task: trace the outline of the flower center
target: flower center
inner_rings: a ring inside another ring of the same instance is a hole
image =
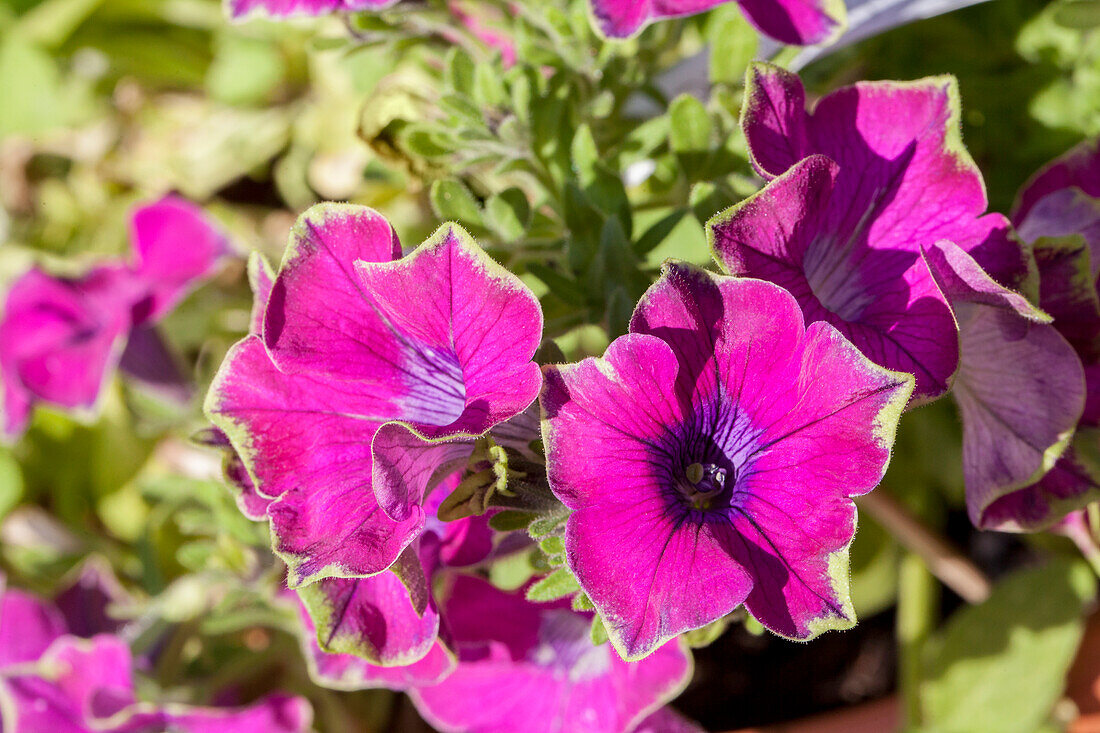
[[[721,495],[726,488],[728,482],[732,482],[735,478],[732,470],[712,463],[692,463],[686,467],[683,479],[678,487],[695,509],[705,510],[710,508],[714,499]]]

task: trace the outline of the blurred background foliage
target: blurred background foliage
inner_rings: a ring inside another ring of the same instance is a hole
[[[624,330],[634,304],[667,256],[710,263],[703,223],[758,188],[738,125],[743,70],[758,52],[757,37],[732,3],[696,18],[655,24],[634,41],[607,44],[593,35],[583,3],[430,0],[372,16],[229,25],[217,0],[9,0],[0,7],[0,280],[7,282],[36,262],[55,272],[78,272],[95,259],[127,253],[127,213],[137,201],[176,191],[204,205],[230,233],[242,258],[185,301],[159,328],[192,382],[190,400],[171,400],[139,383],[115,381],[106,393],[102,413],[87,424],[42,409],[22,442],[0,450],[0,561],[11,582],[50,595],[88,555],[109,561],[132,597],[122,608],[136,651],[156,655],[146,683],[182,700],[249,699],[274,686],[309,695],[323,730],[379,730],[411,715],[390,692],[340,693],[313,687],[296,650],[294,616],[269,600],[280,573],[269,554],[265,528],[241,517],[220,479],[220,457],[188,440],[203,424],[200,399],[224,353],[247,329],[250,300],[242,257],[256,248],[278,262],[295,214],[318,200],[347,200],[376,207],[391,220],[409,248],[445,220],[458,220],[537,293],[546,313],[547,333],[570,359],[598,353]],[[1057,721],[1062,680],[1075,652],[1095,586],[1093,576],[1068,560],[1031,570],[1039,558],[1073,555],[1069,543],[1055,537],[1013,538],[972,532],[963,514],[958,421],[946,401],[906,416],[885,488],[958,543],[991,575],[1008,577],[985,604],[953,613],[960,599],[928,595],[942,629],[919,631],[922,714],[931,729],[1028,731]],[[801,72],[814,96],[857,80],[955,73],[961,84],[965,141],[986,177],[992,209],[1006,211],[1030,173],[1084,137],[1100,135],[1100,4],[1091,0],[997,0],[890,31],[825,56]],[[680,707],[709,726],[720,728],[774,721],[884,694],[894,685],[895,644],[877,645],[906,572],[901,548],[885,530],[863,515],[853,552],[853,593],[861,627],[800,648],[741,626],[699,654],[699,673]],[[782,706],[744,694],[750,682],[722,665],[783,672]],[[699,97],[669,91],[678,63],[705,54],[707,78],[692,80]],[[486,29],[514,39],[516,61],[483,41]],[[976,729],[964,720],[977,706],[995,716]],[[1051,685],[1017,688],[1039,668]],[[866,654],[886,671],[868,677]]]

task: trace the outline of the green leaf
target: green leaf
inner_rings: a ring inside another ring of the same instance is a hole
[[[456,179],[445,179],[435,181],[432,185],[430,192],[430,199],[433,210],[439,218],[446,220],[456,220],[461,223],[476,226],[483,226],[483,220],[479,204],[473,195],[462,182]]]
[[[474,89],[476,69],[475,63],[470,55],[457,46],[452,46],[447,55],[445,65],[444,81],[452,89],[459,94],[467,96],[472,96]]]
[[[587,187],[596,180],[598,174],[597,167],[600,163],[599,152],[590,128],[587,124],[581,124],[574,134],[571,146],[571,157],[574,173],[583,187]]]
[[[711,83],[739,84],[742,80],[748,65],[756,56],[758,46],[759,34],[746,20],[739,7],[732,3],[715,9],[708,18],[707,37],[710,44],[710,56],[709,71]]]
[[[6,449],[0,449],[0,519],[4,518],[21,500],[24,492],[24,482],[20,465],[10,450]]]
[[[535,519],[535,515],[531,513],[511,510],[507,510],[493,514],[489,519],[489,526],[496,531],[506,532],[522,530],[525,530],[533,519]]]
[[[207,71],[206,88],[213,98],[231,104],[245,105],[263,103],[281,82],[286,71],[285,64],[277,46],[266,40],[224,33],[218,36],[214,59]]]
[[[582,591],[573,596],[571,603],[572,609],[579,612],[590,611],[594,611],[595,607],[590,598]]]
[[[727,629],[730,623],[730,617],[726,616],[716,620],[700,628],[686,632],[683,636],[686,643],[692,648],[703,648],[708,646],[722,636]]]
[[[568,519],[568,513],[562,513],[541,517],[532,522],[528,527],[528,531],[532,538],[537,539],[544,537],[552,532]]]
[[[592,620],[590,632],[592,643],[597,646],[601,645],[609,641],[609,638],[603,621],[600,615],[596,614]]]
[[[530,221],[530,206],[526,196],[521,189],[512,187],[490,197],[487,201],[485,207],[485,220],[489,227],[506,242],[513,242],[519,240],[525,234]]]
[[[669,131],[669,139],[672,150],[679,153],[695,153],[709,151],[712,126],[708,112],[702,103],[692,95],[684,94],[673,100],[669,109],[670,126]]]
[[[559,555],[563,555],[565,550],[564,545],[564,541],[562,537],[558,535],[551,535],[538,542],[541,550],[550,556]]]
[[[46,52],[15,34],[6,34],[0,41],[0,99],[5,100],[0,106],[0,137],[15,134],[30,134],[39,135],[53,128],[66,125],[76,120],[80,112],[80,95],[75,95],[64,87],[60,73],[54,61]]]
[[[1056,4],[1053,13],[1053,21],[1063,27],[1077,29],[1089,29],[1100,26],[1100,3],[1096,0],[1075,0]]]
[[[1063,692],[1066,674],[1083,635],[1083,607],[1096,594],[1096,579],[1084,563],[1058,560],[1044,566],[1020,571],[1000,582],[986,602],[957,612],[928,646],[927,677],[921,689],[922,704],[929,729],[944,732],[986,730],[1001,733],[1029,733],[1041,727]]]
[[[639,256],[644,255],[659,246],[672,232],[687,213],[686,209],[677,209],[660,219],[649,227],[634,244],[634,250]]]
[[[563,567],[555,570],[551,573],[530,586],[526,594],[528,600],[538,602],[549,602],[570,596],[579,591],[580,587],[575,578],[569,570]]]
[[[508,101],[508,95],[498,69],[494,64],[482,63],[476,66],[474,81],[474,90],[473,97],[476,102],[483,107],[499,107],[505,105]]]

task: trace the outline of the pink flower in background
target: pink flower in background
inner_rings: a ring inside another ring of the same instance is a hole
[[[196,284],[213,273],[220,258],[229,253],[226,239],[196,205],[172,196],[136,209],[131,219],[132,262],[109,262],[98,265],[79,278],[56,277],[36,268],[16,280],[7,294],[0,329],[0,375],[3,381],[3,432],[11,440],[24,432],[35,404],[40,402],[71,410],[88,411],[96,406],[104,384],[121,360],[129,358],[136,370],[147,368],[152,348],[154,358],[162,358],[155,350],[160,343],[150,336],[149,327],[169,312]]]
[[[571,511],[564,536],[568,565],[603,618],[613,644],[626,659],[642,658],[679,633],[704,626],[743,604],[762,624],[780,635],[805,640],[828,628],[849,628],[855,621],[848,594],[847,551],[855,530],[856,510],[851,498],[874,488],[885,471],[898,418],[912,390],[912,377],[873,365],[834,328],[819,321],[806,328],[796,300],[772,283],[712,275],[688,265],[670,263],[636,308],[628,334],[614,341],[603,358],[545,368],[546,385],[541,398],[550,488]]]
[[[316,16],[340,11],[351,12],[370,10],[381,10],[396,4],[399,0],[224,0],[226,10],[232,19],[244,19],[254,17],[263,17],[280,18]]]
[[[4,588],[0,593],[0,700],[0,727],[7,731],[48,732],[146,733],[169,730],[191,733],[303,733],[311,728],[312,712],[306,700],[275,693],[247,707],[221,708],[139,702],[134,691],[133,664],[129,648],[120,638],[103,632],[84,639],[71,633],[65,617],[55,607],[21,591]]]
[[[843,31],[846,21],[846,9],[842,0],[737,0],[748,21],[762,33],[783,43],[795,45],[806,45],[828,42]],[[631,37],[652,21],[701,13],[730,0],[591,0],[593,13],[597,26],[604,35],[611,38]]]

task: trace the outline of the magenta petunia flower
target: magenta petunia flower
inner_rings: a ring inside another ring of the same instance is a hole
[[[110,262],[96,266],[84,276],[73,279],[54,276],[34,268],[17,280],[7,294],[0,329],[0,376],[3,382],[3,431],[7,438],[17,438],[25,429],[34,405],[43,401],[66,409],[89,411],[96,406],[103,385],[123,357],[125,347],[138,367],[148,346],[156,344],[147,328],[168,313],[198,281],[209,276],[228,249],[226,239],[195,205],[174,197],[136,208],[131,220],[131,239],[134,255],[132,263]]]
[[[825,43],[833,39],[843,31],[846,23],[846,9],[842,0],[737,0],[745,17],[762,33],[783,43],[797,45]],[[612,38],[625,38],[636,34],[651,21],[700,13],[730,0],[591,0],[597,28],[606,36]]]
[[[964,421],[964,460],[970,516],[977,526],[991,526],[985,509],[1003,496],[1037,481],[1064,450],[1081,409],[1082,389],[1075,355],[1042,314],[1011,288],[1034,289],[1034,259],[1011,235],[1006,218],[987,213],[983,181],[958,137],[958,95],[953,78],[934,78],[908,83],[864,83],[829,94],[807,114],[802,85],[796,76],[763,64],[750,69],[743,122],[755,167],[772,180],[763,190],[710,222],[715,257],[733,274],[769,279],[796,295],[808,319],[832,322],[872,361],[916,375],[915,403],[935,399],[952,387]]]
[[[171,730],[183,733],[296,733],[309,730],[312,716],[308,702],[303,699],[281,695],[271,695],[249,706],[240,708],[205,708],[174,704],[156,705],[137,701],[132,678],[132,660],[129,649],[120,639],[109,635],[100,635],[89,639],[67,636],[58,637],[35,665],[22,665],[0,672],[0,697],[6,700],[1,708],[5,730],[46,731],[95,731],[103,733],[143,733],[154,730]]]
[[[541,398],[550,488],[572,512],[565,529],[567,564],[601,614],[615,648],[628,660],[643,657],[671,637],[723,617],[741,604],[769,629],[788,638],[807,639],[826,629],[849,627],[855,619],[848,595],[848,548],[855,530],[856,512],[852,497],[872,490],[885,471],[898,418],[912,391],[912,376],[887,370],[869,361],[831,325],[821,321],[806,327],[796,299],[773,283],[712,275],[688,265],[671,263],[635,309],[628,334],[614,341],[603,358],[545,368],[546,383]]]
[[[298,586],[326,577],[364,577],[386,570],[420,532],[425,522],[421,493],[405,504],[406,513],[397,521],[379,507],[372,476],[378,466],[376,443],[386,422],[407,437],[385,463],[400,463],[406,449],[425,475],[424,489],[455,470],[453,465],[425,464],[423,446],[478,435],[523,412],[535,399],[541,382],[537,365],[531,360],[541,337],[542,317],[536,298],[521,282],[490,259],[459,227],[448,225],[403,259],[397,239],[386,220],[370,209],[345,205],[320,205],[305,213],[299,220],[264,311],[263,336],[249,335],[231,350],[214,381],[206,403],[207,416],[224,432],[244,465],[258,495],[273,500],[266,511],[272,525],[274,550],[288,563],[291,585]]]
[[[887,367],[916,375],[915,401],[931,400],[947,392],[958,364],[958,330],[949,306],[920,257],[920,248],[944,239],[955,242],[1000,276],[1018,278],[1027,268],[1023,253],[1008,237],[1008,222],[999,214],[982,215],[987,205],[982,177],[960,142],[957,84],[952,77],[935,77],[912,82],[866,82],[832,92],[807,113],[802,83],[796,75],[759,63],[749,70],[742,121],[754,166],[771,182],[762,191],[714,219],[708,227],[717,259],[732,274],[763,278],[785,287],[799,300],[807,319],[831,322],[869,357]]]
[[[443,610],[459,654],[459,666],[437,685],[416,685],[408,691],[420,714],[439,730],[475,733],[550,733],[555,730],[582,733],[626,733],[656,709],[676,696],[690,680],[693,663],[682,641],[669,641],[641,662],[623,662],[608,645],[594,646],[590,640],[590,616],[570,610],[568,601],[536,604],[526,601],[521,593],[502,592],[478,577],[455,575]]]
[[[133,664],[129,648],[118,637],[103,633],[85,639],[71,634],[64,615],[51,605],[19,590],[0,588],[0,729],[15,731],[93,731],[104,733],[143,733],[154,730],[170,730],[188,733],[294,733],[309,730],[313,711],[306,700],[279,694],[270,695],[249,706],[238,708],[211,708],[137,701],[133,681]],[[85,572],[79,585],[114,583],[114,579],[94,578]],[[90,621],[82,612],[77,618],[78,624]]]

